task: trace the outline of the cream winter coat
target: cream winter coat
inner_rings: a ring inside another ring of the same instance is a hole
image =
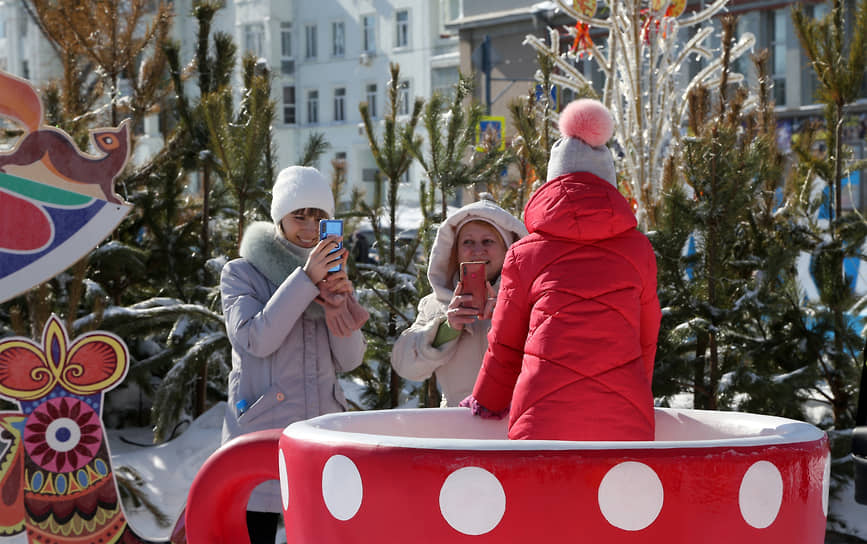
[[[224,266],[221,276],[222,303],[227,333],[232,346],[232,368],[228,380],[228,400],[223,429],[223,442],[249,432],[284,427],[293,422],[347,409],[346,402],[336,374],[351,370],[361,364],[365,345],[361,332],[356,331],[346,339],[332,335],[327,327],[322,309],[313,300],[320,292],[300,266],[308,251],[288,243],[271,223],[259,222],[249,226],[242,241],[241,254],[250,257],[232,260]],[[278,482],[271,480],[254,489],[248,506],[249,510],[280,513],[282,509]],[[240,416],[235,406],[241,398],[249,402],[249,408]],[[275,281],[281,270],[293,270],[280,282]]]
[[[458,337],[438,347],[431,346],[441,324],[446,321],[446,312],[457,282],[457,276],[448,277],[449,263],[452,256],[458,226],[473,218],[484,219],[498,226],[500,231],[509,234],[512,239],[505,239],[507,247],[528,233],[522,222],[489,200],[481,200],[463,207],[448,218],[438,229],[429,260],[428,279],[433,291],[421,299],[418,305],[418,312],[414,323],[402,333],[393,347],[391,361],[394,369],[402,377],[416,381],[427,380],[434,372],[443,396],[443,406],[454,406],[471,393],[487,347],[487,334],[490,328],[491,320],[478,320],[465,327]],[[493,287],[496,292],[499,288],[499,279]]]

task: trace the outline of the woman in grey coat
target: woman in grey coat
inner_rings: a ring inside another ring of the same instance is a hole
[[[339,239],[318,240],[318,220],[333,216],[334,206],[329,184],[316,169],[290,166],[279,174],[273,190],[271,213],[273,222],[252,223],[244,233],[240,249],[241,257],[226,264],[221,273],[221,295],[227,333],[232,346],[232,367],[228,381],[228,400],[223,429],[223,443],[242,434],[261,430],[284,427],[293,422],[347,409],[347,405],[336,375],[361,365],[365,345],[360,329],[369,316],[355,299],[353,289],[344,271],[329,273],[328,269],[337,263],[346,264],[346,249],[330,255]],[[251,495],[247,508],[251,542],[274,542],[278,520],[282,509],[278,482],[272,481],[258,486]]]

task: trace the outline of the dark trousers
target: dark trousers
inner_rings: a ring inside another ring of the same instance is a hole
[[[274,544],[276,537],[277,530],[280,514],[271,512],[260,512],[247,510],[246,514],[247,526],[251,544]]]

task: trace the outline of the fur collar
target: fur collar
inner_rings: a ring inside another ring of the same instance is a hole
[[[239,252],[240,256],[246,260],[273,284],[278,287],[296,268],[303,267],[311,250],[297,246],[285,239],[273,223],[260,221],[250,224],[244,232]],[[305,311],[305,316],[312,318],[324,316],[324,311],[320,305],[312,301]]]

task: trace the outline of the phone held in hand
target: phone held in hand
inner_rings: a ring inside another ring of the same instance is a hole
[[[324,219],[319,221],[319,239],[321,240],[330,235],[342,236],[343,232],[343,221],[335,219]],[[329,255],[334,253],[343,248],[343,243],[339,242],[337,246],[329,252]],[[341,270],[341,265],[338,264],[328,270],[328,272],[337,272]]]
[[[468,294],[472,295],[472,299],[471,306],[478,309],[479,316],[483,313],[487,296],[485,262],[481,261],[475,262],[464,262],[460,263],[460,280],[462,284],[462,294]]]

